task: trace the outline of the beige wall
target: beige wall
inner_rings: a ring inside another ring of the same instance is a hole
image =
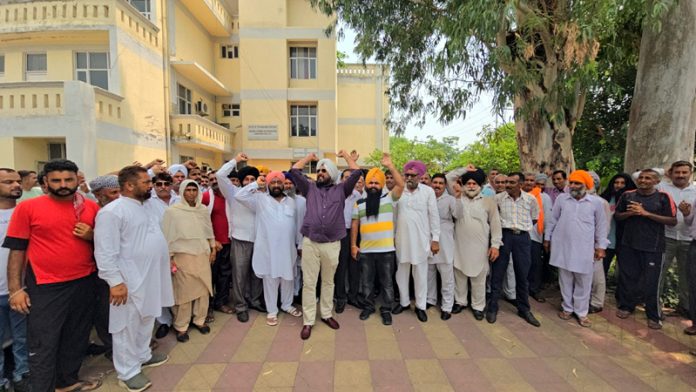
[[[179,59],[189,61],[195,61],[212,73],[215,74],[213,45],[211,37],[205,29],[191,15],[185,7],[177,1],[174,1],[174,24],[177,30],[174,32],[175,42],[175,48],[170,48],[170,56]]]

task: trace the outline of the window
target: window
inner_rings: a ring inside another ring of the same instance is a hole
[[[129,3],[138,10],[141,14],[147,18],[147,19],[152,20],[151,17],[152,13],[151,12],[151,7],[150,0],[128,0]]]
[[[66,159],[66,143],[48,143],[48,160],[61,159]]]
[[[290,47],[290,59],[291,79],[316,79],[316,47]]]
[[[317,105],[291,105],[290,117],[291,131],[291,136],[296,137],[312,137],[316,136],[317,126]]]
[[[317,170],[317,161],[311,161],[305,165],[303,169],[303,173],[308,174],[316,174]],[[295,165],[296,161],[291,163],[291,165]]]
[[[180,163],[182,164],[187,162],[188,161],[193,161],[195,160],[194,157],[185,155],[180,155]]]
[[[75,65],[76,71],[76,78],[81,81],[88,83],[108,91],[109,80],[108,79],[109,70],[108,53],[104,52],[77,52]]]
[[[47,58],[46,53],[26,53],[26,59],[25,70],[28,75],[35,74],[46,74],[47,70]]]
[[[178,85],[178,98],[179,114],[188,115],[192,114],[192,99],[191,90],[179,84]]]
[[[222,45],[221,48],[221,52],[222,58],[232,59],[240,57],[239,56],[239,50],[237,45]]]
[[[5,58],[4,54],[0,54],[0,74],[4,74],[5,72]]]
[[[223,104],[222,107],[223,113],[223,117],[239,117],[240,115],[240,104]]]

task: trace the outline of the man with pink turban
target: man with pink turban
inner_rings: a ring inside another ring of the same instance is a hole
[[[397,229],[395,241],[397,258],[399,262],[396,274],[396,279],[400,297],[400,306],[395,307],[394,314],[398,314],[410,308],[409,277],[413,268],[414,285],[416,302],[416,315],[421,322],[427,322],[426,305],[427,297],[428,257],[439,253],[440,221],[435,192],[432,188],[420,183],[420,179],[426,171],[426,167],[423,162],[414,160],[407,163],[404,167],[404,175],[406,183],[406,188],[397,204]]]

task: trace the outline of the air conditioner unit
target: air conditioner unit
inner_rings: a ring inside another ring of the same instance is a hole
[[[196,113],[201,116],[208,116],[208,109],[207,104],[201,101],[197,101],[199,102],[196,102],[195,107]]]

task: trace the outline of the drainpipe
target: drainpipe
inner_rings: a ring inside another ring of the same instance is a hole
[[[165,132],[166,164],[169,165],[173,164],[172,157],[172,140],[170,118],[170,75],[168,39],[168,23],[167,19],[168,9],[168,0],[162,0],[161,2],[162,6],[160,14],[161,14],[162,48],[163,85],[164,95],[164,120]]]

